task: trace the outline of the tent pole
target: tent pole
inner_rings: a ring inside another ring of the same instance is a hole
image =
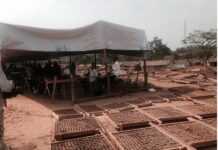
[[[94,56],[94,60],[95,68],[96,70],[97,62],[97,57],[95,52]]]
[[[110,78],[109,70],[108,65],[108,58],[106,48],[104,51],[104,62],[106,75],[107,81],[107,94],[109,95],[111,91]]]
[[[74,85],[75,81],[74,83],[75,77],[73,73],[71,76],[71,98],[73,105],[75,102],[75,89]]]
[[[75,101],[75,74],[71,74],[70,78],[71,82],[71,100],[74,105]],[[70,65],[72,65],[72,57],[70,54]]]
[[[144,87],[147,87],[148,80],[147,71],[147,65],[146,60],[147,59],[143,58],[143,62],[144,72]]]
[[[70,65],[72,62],[72,58],[70,54],[69,59],[70,57],[70,63],[69,61]]]

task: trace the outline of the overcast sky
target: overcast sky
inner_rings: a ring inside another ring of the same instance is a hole
[[[216,28],[217,22],[216,6],[217,8],[216,0],[0,0],[0,22],[34,26],[50,28],[73,28],[89,24],[99,20],[103,20],[133,27],[144,29],[146,32],[147,37],[150,41],[155,36],[162,38],[164,43],[166,43],[170,48],[174,49],[181,46],[181,41],[184,36],[184,20],[186,20],[187,32],[191,32],[194,30],[207,30],[212,28]]]

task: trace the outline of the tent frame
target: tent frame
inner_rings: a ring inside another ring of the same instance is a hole
[[[133,56],[138,56],[143,55],[143,62],[144,84],[145,89],[147,86],[147,76],[148,78],[147,71],[146,60],[145,55],[147,51],[148,50],[141,50],[136,52],[136,51],[121,50],[119,50],[123,52],[119,53],[119,52],[107,49],[103,49],[105,50],[96,50],[77,53],[73,52],[74,53],[68,52],[48,52],[50,53],[35,51],[36,52],[30,51],[30,53],[33,58],[34,54],[35,53],[46,54],[47,58],[48,59],[52,58],[56,58],[62,56],[70,56],[70,61],[72,61],[71,58],[72,55],[76,55],[93,54],[95,55],[95,66],[96,64],[96,54],[98,53],[102,53],[103,51],[103,63],[105,67],[106,76],[107,80],[107,92],[106,96],[111,96],[111,88],[110,75],[110,71],[108,65],[108,55],[109,53],[113,54],[117,54],[124,55],[126,51],[130,52],[125,55],[131,55],[131,53],[132,51]],[[74,104],[75,102],[75,89],[74,91],[75,84],[74,86],[75,80],[75,78],[72,74],[70,79],[71,81],[71,100]],[[10,51],[9,49],[2,49],[1,52],[4,59],[4,56],[5,52]],[[9,62],[17,62],[15,58],[18,58],[16,57],[13,59],[8,59]],[[54,78],[54,87],[56,87],[56,83]],[[28,58],[28,54],[26,57],[21,59],[24,60],[26,59],[24,58]],[[52,100],[54,97],[54,92],[52,95]],[[43,57],[43,60],[46,59],[46,57]],[[18,61],[21,61],[19,58]],[[16,52],[18,52],[17,50]],[[135,54],[137,55],[134,55]]]

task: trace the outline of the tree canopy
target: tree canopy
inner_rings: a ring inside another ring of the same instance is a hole
[[[218,55],[216,50],[217,46],[217,31],[214,29],[212,29],[208,31],[203,31],[197,30],[189,34],[183,41],[183,42],[185,46],[176,50],[176,55],[177,55],[183,58],[187,59],[187,60],[191,65],[191,62],[193,58],[197,58],[201,60],[204,63],[206,63],[210,57]]]
[[[163,59],[164,57],[165,56],[170,55],[172,52],[170,48],[165,44],[163,44],[162,39],[161,39],[158,37],[154,37],[152,41],[149,42],[149,45],[152,50],[151,60],[152,59]]]
[[[214,29],[212,29],[208,31],[203,31],[197,30],[192,33],[191,33],[185,38],[183,42],[189,47],[191,47],[203,49],[216,49],[217,39],[217,31]]]

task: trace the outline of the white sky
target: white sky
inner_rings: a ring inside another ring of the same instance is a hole
[[[155,36],[162,38],[164,43],[166,43],[170,48],[174,49],[181,46],[181,41],[184,36],[184,20],[186,20],[187,28],[187,32],[190,32],[194,30],[206,30],[217,27],[217,16],[216,10],[217,4],[216,0],[0,0],[0,22],[26,25],[50,28],[73,28],[89,24],[99,20],[103,20],[125,25],[145,29],[148,39],[150,40]]]

